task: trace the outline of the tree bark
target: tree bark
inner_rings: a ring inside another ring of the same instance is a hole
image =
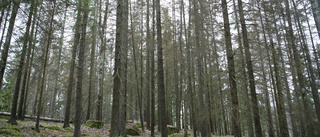
[[[123,128],[124,127],[119,127],[120,125],[119,126],[120,103],[121,83],[121,78],[122,74],[121,69],[122,71],[121,64],[122,59],[121,52],[121,47],[126,46],[127,42],[127,34],[125,34],[127,28],[123,28],[127,26],[126,25],[125,23],[128,17],[128,13],[126,11],[128,5],[126,1],[124,0],[121,0],[117,1],[117,8],[116,29],[116,39],[115,52],[114,77],[113,96],[111,122],[111,126],[110,137],[118,137],[119,135],[119,128]]]
[[[43,92],[45,89],[46,72],[47,63],[48,59],[49,49],[52,41],[53,27],[54,16],[56,7],[56,1],[53,1],[52,5],[53,4],[51,16],[49,29],[49,33],[47,39],[44,62],[43,70],[42,75],[42,80],[41,87],[39,95],[38,109],[37,113],[36,126],[35,124],[36,128],[35,130],[38,132],[40,132],[39,126],[40,124],[39,122],[42,109],[41,110],[42,100]]]
[[[157,45],[158,63],[157,61],[158,69],[158,95],[159,105],[158,103],[159,108],[158,110],[160,113],[160,122],[161,122],[160,126],[161,136],[163,137],[167,137],[167,130],[166,121],[167,123],[166,116],[165,95],[164,84],[164,80],[163,61],[162,42],[161,25],[161,21],[160,0],[156,0],[155,7],[156,5],[156,14],[157,38]]]
[[[15,90],[17,90],[19,94],[21,79],[21,77],[23,81],[24,80],[26,75],[25,74],[23,78],[21,74],[27,70],[24,71],[24,68],[26,53],[28,49],[28,57],[30,54],[31,45],[28,46],[30,47],[27,47],[29,39],[30,30],[32,18],[34,10],[34,2],[33,0],[30,7],[30,11],[28,17],[28,18],[25,35],[24,34],[25,38],[23,44],[23,46],[20,59],[17,77],[16,82]],[[22,118],[22,110],[24,103],[23,105],[25,94],[25,90],[21,90],[20,99],[18,109],[18,116],[17,118],[21,120]],[[24,87],[20,87],[23,89],[24,89]],[[27,67],[25,64],[25,68]],[[23,83],[22,85],[24,85]],[[14,108],[13,106],[12,108]],[[14,113],[13,115],[15,115]]]
[[[64,123],[63,128],[70,127],[69,123],[70,123],[71,98],[74,85],[74,79],[75,61],[76,55],[79,42],[80,38],[81,18],[81,3],[82,1],[80,0],[77,5],[77,16],[75,26],[74,43],[72,47],[72,57],[70,63],[70,68],[68,82],[68,88],[66,92],[67,96],[66,97],[64,118]]]
[[[1,51],[0,72],[0,93],[1,91],[1,90],[3,79],[4,74],[6,66],[9,49],[12,35],[15,22],[16,14],[17,16],[19,6],[20,4],[20,0],[16,0],[12,10],[11,15],[9,22],[9,26],[7,31],[6,38],[4,45],[4,49]],[[10,117],[9,123],[14,124],[16,124],[16,108],[12,108],[12,111],[15,111],[10,113],[14,114],[13,115],[11,119]],[[14,96],[13,98],[17,98],[12,100],[13,102],[12,106],[17,106],[17,102],[19,91],[15,91]]]
[[[74,122],[75,127],[74,128],[74,132],[73,137],[77,137],[81,136],[80,126],[81,126],[82,107],[82,87],[83,71],[85,59],[85,53],[86,31],[88,18],[89,10],[89,0],[83,0],[83,8],[81,11],[83,12],[83,16],[81,28],[81,36],[79,49],[78,60],[78,65],[76,73],[76,93],[75,112],[75,117]]]
[[[88,98],[88,102],[87,111],[86,120],[89,120],[91,118],[92,106],[91,107],[92,99],[92,92],[96,91],[95,90],[94,78],[95,74],[95,57],[96,49],[97,29],[96,10],[93,10],[93,18],[94,16],[93,24],[91,30],[92,28],[92,40],[91,51],[90,64],[89,85]],[[97,7],[98,0],[95,0],[94,2],[94,6]]]

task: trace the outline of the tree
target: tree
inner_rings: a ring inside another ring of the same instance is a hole
[[[319,8],[320,4],[320,0],[310,0],[312,6],[312,10],[314,18],[316,25],[317,30],[319,38],[320,38],[320,6]]]
[[[239,117],[238,103],[237,90],[237,85],[235,79],[234,59],[234,55],[232,49],[231,37],[230,30],[230,26],[228,14],[227,4],[226,0],[222,0],[223,17],[224,23],[224,34],[227,53],[228,72],[229,76],[230,91],[231,95],[232,109],[232,122],[233,130],[235,137],[241,137],[241,129]]]
[[[80,128],[81,124],[82,106],[82,83],[83,75],[84,61],[85,55],[84,57],[85,52],[86,32],[88,18],[89,8],[89,0],[83,0],[83,10],[82,8],[83,16],[81,28],[81,36],[79,49],[78,60],[78,65],[76,73],[76,78],[77,76],[76,83],[76,93],[75,112],[75,125],[73,137],[77,137],[81,136]]]
[[[20,4],[20,0],[14,1],[15,4],[14,5],[11,13],[11,17],[10,17],[8,30],[6,35],[6,39],[4,44],[4,48],[1,52],[0,71],[0,91],[1,91],[3,79],[4,74],[7,62],[8,53],[10,45],[12,35],[15,22],[16,14],[17,16],[19,6]],[[11,120],[8,121],[12,124],[16,124],[15,119],[16,119],[15,116],[12,116]],[[13,104],[17,101],[14,101],[18,99],[18,95],[19,91],[14,91],[17,92],[13,97],[17,99],[13,99],[13,103]],[[16,111],[16,109],[12,109],[13,111]],[[17,106],[16,105],[12,105],[15,106]],[[12,112],[14,113],[16,112]]]
[[[44,62],[42,74],[42,79],[40,93],[39,97],[38,106],[36,122],[36,129],[34,129],[38,132],[40,132],[39,125],[40,127],[40,121],[39,123],[41,112],[42,98],[45,85],[47,64],[48,58],[48,54],[52,39],[53,31],[53,27],[54,17],[56,6],[56,1],[54,1],[50,4],[54,4],[52,6],[52,11],[50,19],[49,33],[47,39],[46,45]]]
[[[80,0],[77,5],[77,14],[75,26],[74,43],[72,47],[72,55],[69,73],[68,86],[68,88],[66,92],[67,96],[66,97],[65,106],[64,117],[64,123],[63,128],[70,127],[69,123],[70,121],[70,117],[71,97],[73,89],[74,83],[74,77],[75,61],[77,50],[78,45],[79,43],[80,37],[80,33],[81,23],[80,25],[81,19],[81,3],[82,1]]]
[[[122,57],[122,53],[121,49],[123,46],[127,46],[127,36],[126,32],[127,28],[128,13],[127,10],[128,6],[128,2],[125,0],[121,0],[117,1],[117,8],[116,29],[116,35],[115,56],[114,72],[113,76],[114,78],[113,97],[112,106],[111,123],[110,136],[113,137],[118,137],[119,135],[120,129],[124,128],[125,127],[120,127],[119,123],[120,105],[120,96],[122,83],[121,82],[122,70],[121,65]]]
[[[23,67],[25,62],[25,59],[27,48],[30,49],[30,47],[27,47],[28,43],[31,23],[33,14],[34,2],[33,0],[30,7],[30,11],[29,14],[26,28],[25,37],[23,44],[23,46],[22,50],[19,64],[18,68],[18,72],[16,82],[15,89],[15,93],[17,93],[19,94],[20,89],[20,85],[23,71]],[[22,115],[22,108],[24,100],[24,96],[25,92],[22,90],[20,98],[20,101],[18,111],[18,119],[21,119]],[[11,115],[13,118],[13,115],[16,115],[16,110],[13,109],[17,109],[17,100],[14,100],[19,98],[13,98],[12,108]]]
[[[157,52],[158,60],[157,64],[158,68],[158,99],[159,105],[158,103],[159,108],[158,110],[160,113],[160,123],[161,121],[160,127],[161,135],[162,137],[166,137],[167,136],[166,111],[165,101],[164,80],[163,61],[162,43],[161,24],[161,17],[160,4],[160,0],[156,0],[155,7],[156,5],[156,14],[157,38]]]

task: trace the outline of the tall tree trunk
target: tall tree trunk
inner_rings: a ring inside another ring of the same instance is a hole
[[[16,0],[12,10],[11,15],[9,22],[9,26],[7,31],[6,38],[4,45],[4,49],[1,52],[0,69],[0,93],[1,91],[2,83],[7,61],[8,53],[10,45],[12,35],[15,22],[16,14],[17,16],[19,6],[20,4],[20,0]],[[17,102],[19,91],[15,91],[13,99],[12,106],[16,108],[12,108],[12,112],[11,113],[13,114],[8,122],[12,124],[17,124],[16,121],[16,112]]]
[[[96,47],[97,33],[97,29],[96,10],[93,10],[93,16],[94,18],[92,28],[91,26],[92,32],[92,42],[91,49],[90,66],[89,83],[88,97],[88,101],[87,110],[86,120],[88,120],[90,119],[92,110],[91,111],[92,105],[91,107],[92,99],[92,92],[96,91],[95,90],[94,78],[95,74],[95,57]],[[94,2],[94,6],[97,7],[98,0],[95,0]]]
[[[37,24],[37,26],[39,21],[36,19],[38,13],[37,12],[37,8],[35,8],[35,15],[33,16],[33,20],[31,33],[30,36],[31,40],[29,40],[29,44],[28,42],[30,48],[27,54],[26,70],[25,71],[23,83],[22,87],[22,91],[25,91],[25,97],[23,105],[22,114],[21,120],[24,120],[24,114],[25,116],[27,106],[26,101],[27,101],[29,88],[31,69],[33,61],[35,49],[34,39],[36,38],[37,34],[38,31],[36,29],[35,35],[33,34],[35,29],[35,25]],[[31,52],[32,49],[32,54]],[[35,21],[37,20],[37,22]]]
[[[235,79],[235,78],[234,57],[232,49],[231,37],[230,30],[230,26],[228,14],[227,4],[226,0],[222,0],[223,17],[224,23],[224,30],[225,30],[224,34],[226,46],[227,54],[228,71],[229,77],[230,88],[231,92],[232,112],[231,117],[232,115],[232,123],[234,135],[236,137],[241,137],[241,129],[240,122],[239,117],[240,119],[239,113],[238,102],[237,89],[237,85]]]
[[[147,14],[146,18],[147,28],[147,34],[146,43],[147,49],[146,66],[146,80],[147,78],[146,85],[146,114],[145,120],[146,118],[147,128],[150,129],[150,37],[150,29],[149,25],[150,19],[150,2],[149,0],[145,0],[147,1]]]
[[[99,23],[100,31],[100,37],[101,43],[99,52],[98,63],[98,99],[96,115],[96,119],[100,121],[102,121],[102,115],[103,97],[103,93],[104,89],[103,85],[104,77],[104,71],[105,53],[106,46],[105,33],[106,25],[108,13],[109,0],[106,1],[105,9],[105,13],[103,21],[103,23],[101,26],[101,2],[100,5],[100,15],[99,19],[100,19]]]
[[[238,42],[240,51],[241,65],[242,80],[243,88],[244,92],[245,100],[244,100],[247,105],[246,106],[247,111],[246,114],[247,119],[246,123],[248,127],[248,131],[249,137],[254,137],[254,131],[252,119],[252,108],[251,110],[252,105],[250,102],[250,98],[248,92],[248,78],[247,73],[245,67],[246,67],[244,54],[244,50],[241,38],[240,29],[239,23],[238,12],[235,12],[236,27],[238,36],[237,40]],[[237,8],[236,5],[235,0],[233,0],[233,7],[236,11]]]
[[[318,126],[320,126],[320,104],[319,95],[316,82],[316,78],[315,76],[313,67],[311,57],[310,55],[308,46],[306,41],[304,40],[306,39],[303,29],[302,31],[302,27],[300,19],[297,12],[297,8],[294,0],[292,0],[292,3],[294,7],[295,12],[295,17],[297,21],[298,25],[299,33],[300,31],[302,41],[303,41],[301,45],[302,45],[302,48],[306,55],[307,63],[308,64],[306,64],[310,74],[310,79],[311,79],[310,83],[311,89],[312,94],[315,107],[316,113],[318,120]],[[318,3],[319,5],[320,3],[320,2]],[[320,14],[320,11],[319,12]]]
[[[74,124],[75,124],[73,137],[77,137],[81,136],[80,126],[81,126],[82,107],[82,87],[83,71],[85,59],[85,53],[86,31],[88,18],[89,10],[89,0],[83,0],[83,9],[81,10],[83,13],[83,17],[81,27],[81,36],[79,49],[78,58],[78,65],[76,73],[76,94],[75,111],[75,115]]]
[[[297,47],[294,40],[294,36],[291,18],[291,13],[288,0],[284,0],[285,4],[286,17],[289,25],[286,31],[290,47],[292,48],[294,60],[299,82],[299,89],[303,102],[304,106],[304,110],[305,118],[309,118],[310,116],[309,106],[307,101],[306,98],[307,94],[306,92],[303,73],[301,67],[300,61],[301,61],[300,57],[299,52],[297,49]],[[312,125],[313,124],[307,123],[308,135],[309,136],[314,136],[314,129]],[[288,133],[282,133],[285,134],[288,136]],[[282,3],[278,4],[281,5],[281,4]],[[319,120],[319,117],[318,118]]]
[[[2,32],[0,43],[0,50],[1,52],[1,48],[3,43],[2,43],[4,36],[4,35],[6,31],[5,32],[7,24],[7,18],[9,17],[9,13],[11,12],[9,12],[11,8],[11,4],[9,2],[9,5],[7,9],[6,8],[7,12],[5,17],[5,21],[3,22],[5,22],[3,27]],[[1,82],[0,84],[0,89],[1,87]],[[4,7],[3,9],[5,9]]]
[[[123,0],[119,0],[117,3],[117,8],[116,29],[116,36],[115,55],[114,74],[113,99],[112,105],[111,126],[110,137],[118,137],[119,135],[119,129],[123,128],[125,127],[120,127],[119,123],[120,105],[121,81],[121,77],[122,75],[121,69],[122,71],[121,64],[122,59],[121,52],[121,47],[126,46],[127,42],[127,34],[125,34],[127,29],[127,25],[128,13],[127,11],[128,5],[127,1]]]
[[[156,5],[156,17],[157,23],[156,21],[157,31],[157,48],[158,60],[157,64],[158,68],[158,95],[159,105],[158,103],[159,108],[158,110],[160,113],[160,122],[161,122],[160,126],[161,136],[163,137],[167,137],[167,129],[166,122],[167,124],[166,115],[165,96],[165,92],[164,87],[165,89],[164,80],[163,59],[162,46],[161,21],[160,0],[156,0],[155,7]]]
[[[36,123],[36,129],[34,129],[38,132],[40,132],[39,126],[40,124],[39,122],[42,109],[41,110],[42,101],[42,97],[45,86],[46,74],[46,70],[48,58],[49,50],[51,44],[53,32],[53,25],[54,17],[56,6],[56,1],[53,1],[51,17],[50,21],[49,32],[47,39],[45,54],[43,70],[42,75],[42,80],[39,98],[38,107]]]
[[[19,92],[20,90],[21,77],[23,81],[25,77],[27,75],[24,75],[23,79],[22,77],[22,73],[25,72],[24,70],[27,66],[24,67],[26,54],[26,53],[28,49],[28,56],[30,55],[31,47],[31,45],[28,46],[30,47],[27,47],[29,39],[30,30],[32,18],[34,10],[34,2],[33,0],[30,7],[30,11],[28,17],[28,18],[25,35],[24,34],[25,38],[23,44],[22,52],[21,54],[18,71],[15,88],[15,92],[17,90],[19,94]],[[21,91],[19,104],[18,111],[18,116],[17,118],[21,120],[22,118],[22,110],[24,103],[23,105],[25,94],[25,90],[22,90]],[[23,87],[21,87],[23,89],[25,88]],[[24,85],[23,83],[22,85]],[[12,108],[14,108],[13,106]]]
[[[119,124],[120,136],[126,137],[126,131],[125,127],[126,119],[126,107],[127,89],[127,73],[128,47],[128,40],[127,42],[128,34],[128,1],[124,1],[123,13],[122,26],[122,33],[123,44],[121,47],[121,82],[120,101],[120,107],[119,120]]]
[[[255,132],[256,136],[262,136],[262,131],[260,122],[259,109],[257,97],[256,93],[254,76],[253,71],[253,67],[251,59],[251,55],[248,41],[246,23],[245,25],[245,20],[243,11],[242,0],[238,0],[238,4],[240,20],[242,33],[243,42],[245,51],[247,68],[248,72],[249,83],[251,99],[252,103],[253,117],[254,118]]]
[[[81,18],[81,3],[82,1],[80,0],[77,5],[77,14],[75,26],[74,43],[72,47],[72,55],[70,63],[71,63],[70,66],[68,82],[68,88],[66,92],[67,96],[66,97],[64,115],[64,123],[63,128],[70,127],[69,122],[70,124],[70,118],[71,102],[71,98],[74,85],[74,76],[75,64],[75,60],[77,52],[77,48],[79,43],[80,38]]]
[[[320,68],[319,57],[317,53],[318,52],[315,47],[314,41],[311,28],[309,21],[307,10],[306,5],[303,1],[303,10],[305,14],[306,18],[307,17],[306,21],[308,26],[308,29],[309,33],[312,46],[314,55],[317,68],[317,73],[318,73],[317,75],[319,79],[320,76]]]
[[[318,34],[319,39],[320,37],[320,0],[310,0],[312,6],[312,10],[314,18],[315,21]]]
[[[153,5],[152,12],[152,35],[151,51],[151,62],[150,60],[151,66],[151,78],[150,76],[151,82],[151,137],[152,137],[156,136],[154,135],[155,121],[156,117],[155,119],[155,40],[156,42],[155,37],[155,0],[152,0]]]
[[[64,30],[66,18],[66,14],[68,6],[67,4],[66,4],[63,21],[62,27],[61,34],[59,41],[59,52],[57,64],[58,67],[55,72],[56,76],[55,74],[55,79],[53,95],[52,100],[50,104],[50,110],[51,118],[54,118],[55,116],[55,104],[58,87],[58,83],[60,70],[61,60],[63,46]]]

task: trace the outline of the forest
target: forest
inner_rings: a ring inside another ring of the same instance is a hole
[[[31,119],[32,129],[39,133],[48,132],[41,123],[45,120],[61,122],[59,129],[69,130],[71,126],[70,136],[78,137],[83,136],[82,132],[86,132],[84,125],[91,121],[104,124],[105,131],[98,132],[95,136],[125,137],[132,136],[128,126],[132,123],[140,124],[134,128],[140,136],[183,137],[191,136],[212,137],[230,135],[236,137],[313,137],[320,136],[320,100],[319,96],[320,78],[320,0],[0,0],[0,57],[0,136],[8,134],[4,126],[22,125],[23,120]],[[3,114],[7,114],[7,120],[2,120]]]

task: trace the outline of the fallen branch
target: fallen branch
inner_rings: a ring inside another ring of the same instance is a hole
[[[40,117],[40,120],[44,121],[59,122],[63,123],[64,121],[59,119],[55,119],[46,117]],[[0,115],[5,116],[11,116],[11,113],[7,112],[0,112]],[[36,116],[25,115],[25,118],[34,119],[36,119]]]

